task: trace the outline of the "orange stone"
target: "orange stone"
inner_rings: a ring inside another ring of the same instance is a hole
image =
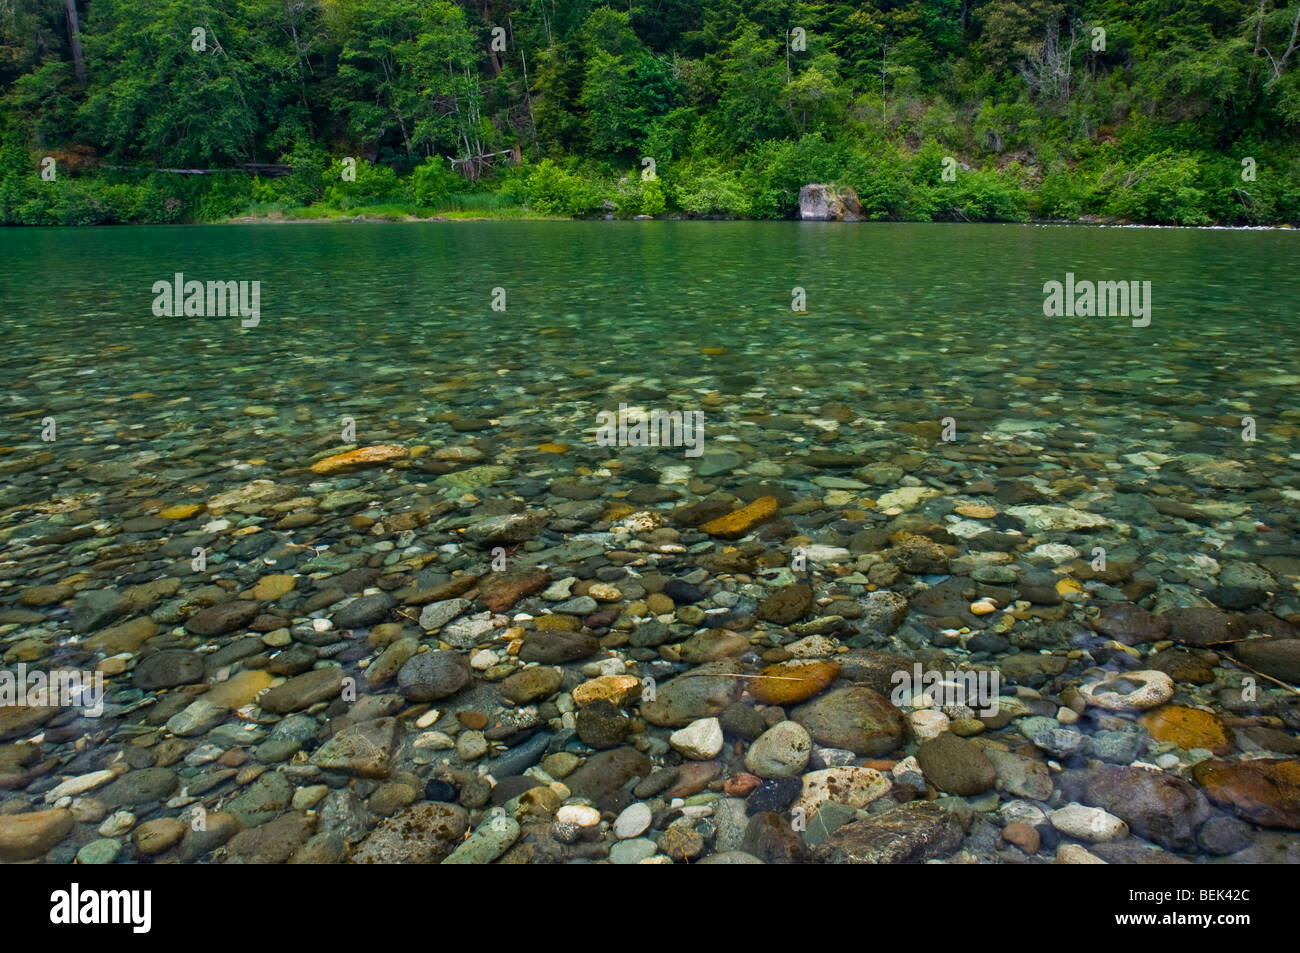
[[[557,454],[563,454],[568,452],[572,448],[568,444],[552,442],[548,442],[539,445],[537,449],[542,452]]]
[[[357,449],[325,458],[311,465],[311,471],[318,474],[330,475],[383,465],[407,457],[407,450],[403,447],[392,445],[377,445]]]
[[[700,528],[708,534],[728,539],[736,539],[745,535],[755,527],[775,517],[779,510],[779,502],[774,496],[763,496],[744,507],[704,524]]]
[[[984,505],[972,504],[964,504],[956,507],[954,511],[959,515],[967,518],[978,519],[991,519],[997,515],[996,510],[992,507]]]
[[[746,797],[756,789],[761,783],[761,779],[753,774],[741,773],[727,779],[724,783],[724,794],[729,797]]]
[[[1233,751],[1235,747],[1222,721],[1215,715],[1198,709],[1174,705],[1166,705],[1142,716],[1140,721],[1154,739],[1174,744],[1185,750],[1200,748],[1209,750],[1216,755],[1224,755]]]
[[[1202,761],[1193,767],[1193,777],[1210,800],[1252,823],[1267,827],[1300,830],[1300,760],[1258,759],[1236,763],[1214,760]]]
[[[789,705],[803,702],[827,688],[839,676],[840,666],[832,662],[789,662],[768,666],[761,670],[758,678],[747,680],[750,693],[761,703],[771,705]]]

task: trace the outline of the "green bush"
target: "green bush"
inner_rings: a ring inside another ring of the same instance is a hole
[[[580,175],[546,158],[533,168],[528,181],[528,203],[533,209],[544,214],[586,215],[594,213],[603,207],[603,200],[599,190]]]
[[[412,189],[415,202],[420,207],[434,210],[445,208],[454,194],[464,191],[467,183],[464,177],[452,171],[446,159],[440,156],[435,155],[427,158],[425,162],[415,168],[412,174]]]
[[[702,163],[691,163],[680,167],[673,183],[672,193],[676,205],[688,214],[699,216],[719,215],[746,216],[751,213],[751,201],[741,173]]]
[[[318,200],[324,192],[326,172],[330,167],[331,160],[329,154],[322,147],[301,139],[296,142],[292,151],[280,157],[280,162],[291,167],[292,171],[289,175],[272,181],[276,201],[282,201],[294,206],[306,206]]]
[[[341,159],[332,162],[322,175],[324,185],[324,203],[329,207],[345,211],[359,206],[399,203],[407,200],[405,184],[399,181],[393,169],[387,166],[374,164],[364,159],[358,159],[354,166],[355,179],[351,181],[344,180],[344,165]]]
[[[1210,219],[1205,210],[1207,200],[1204,191],[1195,185],[1199,176],[1199,165],[1193,157],[1166,150],[1147,156],[1129,168],[1119,163],[1107,170],[1098,181],[1107,194],[1104,210],[1109,215],[1137,222],[1190,225],[1208,224]]]
[[[1054,169],[1045,176],[1041,185],[1031,200],[1030,206],[1036,217],[1044,219],[1077,219],[1091,211],[1094,197],[1085,175],[1079,171],[1072,172],[1064,169]]]

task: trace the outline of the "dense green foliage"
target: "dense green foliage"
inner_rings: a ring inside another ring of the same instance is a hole
[[[483,213],[523,207],[536,214],[794,216],[800,185],[819,180],[853,187],[870,219],[997,220],[1101,218],[1179,224],[1300,222],[1300,0],[824,0],[622,0],[613,6],[585,0],[74,0],[80,27],[74,38],[66,0],[0,0],[0,222],[36,224],[201,221],[252,213],[353,214],[370,211]],[[281,163],[293,169],[286,177],[249,176],[243,163]],[[223,170],[204,175],[178,175],[176,167]]]

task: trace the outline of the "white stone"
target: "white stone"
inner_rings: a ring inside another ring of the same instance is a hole
[[[114,779],[116,775],[113,771],[104,769],[68,779],[46,793],[43,800],[47,803],[51,803],[65,796],[75,796],[100,786]]]
[[[687,758],[700,761],[709,760],[717,756],[722,749],[724,741],[722,728],[717,718],[696,719],[688,725],[671,734],[669,740],[672,747]]]
[[[838,641],[823,635],[811,635],[785,646],[795,659],[811,659],[824,658],[838,653]]]
[[[1046,820],[1046,813],[1032,802],[1024,800],[1015,800],[1006,802],[1000,806],[999,813],[1007,824],[1018,822],[1034,827]]]
[[[106,818],[99,826],[98,833],[103,837],[117,837],[129,832],[134,826],[136,822],[136,816],[128,811],[120,810]]]
[[[1044,562],[1059,565],[1072,561],[1080,556],[1080,552],[1073,547],[1059,543],[1044,543],[1036,547],[1026,556],[1030,562]]]
[[[937,737],[947,730],[950,723],[949,717],[939,711],[928,709],[911,712],[910,719],[913,730],[920,740],[930,740]]]
[[[567,600],[571,597],[570,589],[579,579],[575,576],[569,576],[553,581],[541,594],[541,598],[555,602]]]
[[[652,821],[652,812],[650,807],[643,802],[637,802],[630,805],[621,812],[614,823],[614,832],[621,841],[639,836],[649,828]]]
[[[564,805],[556,812],[556,820],[561,823],[584,828],[593,827],[600,823],[600,812],[589,805]]]
[[[850,551],[846,548],[817,544],[811,544],[801,548],[804,555],[811,562],[820,563],[846,561],[850,559]]]
[[[440,750],[448,750],[455,747],[455,743],[447,733],[439,731],[421,733],[413,742],[413,747],[417,749]]]
[[[1079,690],[1089,705],[1117,711],[1146,710],[1165,703],[1173,696],[1175,685],[1168,674],[1155,670],[1136,670],[1121,673],[1081,686]]]
[[[1128,836],[1129,830],[1125,822],[1119,818],[1101,809],[1072,802],[1064,807],[1049,813],[1048,818],[1054,827],[1059,831],[1074,838],[1090,842],[1103,842],[1122,839]]]
[[[1110,521],[1101,515],[1066,506],[1036,505],[1009,506],[1006,512],[1022,521],[1031,533],[1065,530],[1069,531],[1108,527],[1112,525]]]
[[[496,664],[499,660],[498,655],[491,650],[485,649],[474,654],[470,659],[470,667],[478,671],[484,671]]]
[[[1075,844],[1062,843],[1059,847],[1055,859],[1056,864],[1105,864],[1108,863],[1079,845]]]
[[[803,810],[809,820],[827,800],[857,808],[864,808],[873,801],[889,793],[893,785],[888,777],[879,771],[870,768],[851,766],[839,766],[811,772],[802,777],[803,790],[794,807]]]
[[[904,486],[881,495],[876,501],[878,508],[887,508],[896,506],[909,510],[925,500],[940,496],[940,491],[930,487],[918,486]]]

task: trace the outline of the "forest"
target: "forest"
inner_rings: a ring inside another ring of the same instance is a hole
[[[866,219],[929,221],[1068,221],[1208,225],[1275,225],[1300,223],[1300,0],[870,0],[863,2],[772,0],[94,0],[0,0],[0,223],[36,225],[205,222],[236,218],[662,216],[778,219],[796,217],[800,186],[821,181],[855,189]]]

